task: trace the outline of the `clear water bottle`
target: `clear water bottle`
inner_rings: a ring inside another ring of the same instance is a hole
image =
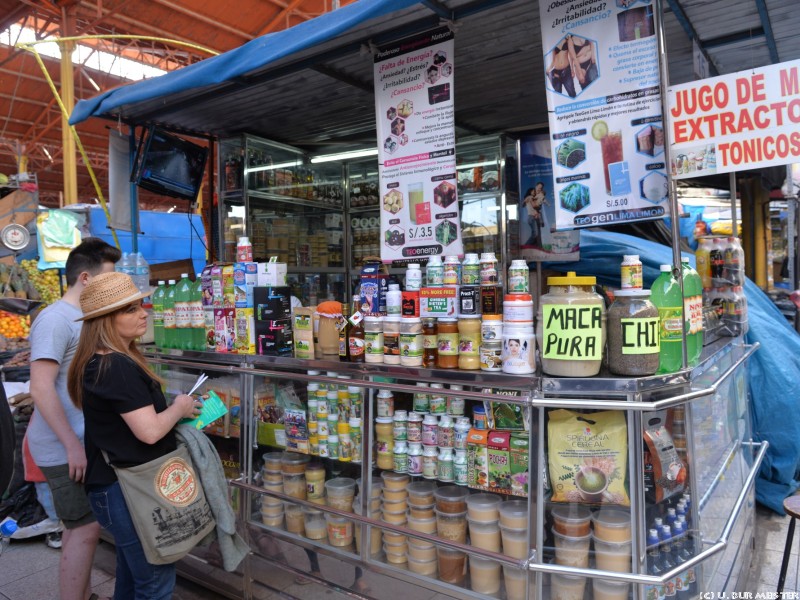
[[[115,267],[117,271],[127,274],[134,278],[135,274],[135,256],[133,256],[127,252],[123,252],[121,259],[117,262]]]
[[[191,294],[192,284],[188,278],[188,274],[182,273],[181,278],[175,289],[175,300],[176,336],[176,348],[185,349],[192,349],[192,329],[190,309]]]
[[[17,522],[13,519],[9,519],[0,524],[0,556],[4,552],[9,545],[11,536],[17,531],[18,527]]]
[[[164,297],[163,304],[164,326],[164,348],[174,348],[178,347],[177,345],[175,301],[175,297],[176,289],[175,280],[169,280]]]
[[[190,293],[190,315],[192,335],[192,349],[198,351],[206,351],[206,333],[204,307],[202,301],[203,296],[202,287],[201,274],[198,273],[194,282],[192,283]]]
[[[144,257],[141,252],[137,252],[135,256],[135,270],[134,281],[141,293],[145,293],[149,290],[150,274],[150,268],[149,264]]]
[[[160,280],[157,287],[152,296],[153,323],[154,329],[154,339],[156,346],[159,350],[165,347],[164,344],[164,300],[166,292],[166,286],[165,281]]]

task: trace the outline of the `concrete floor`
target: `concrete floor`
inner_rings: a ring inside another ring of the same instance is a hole
[[[57,573],[60,551],[47,547],[41,537],[29,540],[15,541],[0,557],[0,600],[58,600]],[[748,573],[747,582],[740,592],[774,592],[777,584],[789,519],[775,514],[758,506],[756,513],[756,543],[753,563]],[[294,575],[276,569],[270,578],[277,592],[258,596],[266,600],[295,597],[305,600],[337,600],[347,598],[343,594],[317,585],[297,585]],[[101,541],[92,574],[92,591],[102,597],[112,595],[114,586],[114,548],[109,544]],[[219,595],[180,577],[174,597],[175,600],[197,600],[220,598]],[[797,529],[784,591],[796,593],[800,590],[798,575],[800,568],[800,528]],[[402,597],[402,584],[398,581],[398,594],[393,597]],[[328,572],[331,565],[323,565],[323,571]],[[351,572],[352,567],[347,567],[347,573]]]

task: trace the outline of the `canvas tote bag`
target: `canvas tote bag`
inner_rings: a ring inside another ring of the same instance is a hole
[[[147,561],[152,564],[170,564],[184,557],[209,533],[215,528],[215,521],[200,481],[193,467],[186,445],[180,444],[176,450],[164,456],[141,465],[126,468],[114,467],[138,536],[142,544]],[[104,451],[106,462],[108,458]]]

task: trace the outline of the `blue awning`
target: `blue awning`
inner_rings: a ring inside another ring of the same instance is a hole
[[[164,75],[111,90],[94,97],[77,103],[70,117],[70,124],[78,124],[93,116],[108,116],[116,114],[121,107],[179,93],[206,88],[228,82],[281,59],[331,39],[369,20],[417,4],[420,0],[359,0],[359,1],[282,31],[268,34],[253,40],[238,48]]]

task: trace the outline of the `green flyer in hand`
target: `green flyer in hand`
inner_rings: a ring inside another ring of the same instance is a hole
[[[185,418],[180,421],[181,424],[188,424],[199,430],[204,428],[213,422],[226,414],[228,410],[225,404],[217,394],[212,389],[207,392],[208,398],[203,401],[203,407],[199,416],[193,419]]]

